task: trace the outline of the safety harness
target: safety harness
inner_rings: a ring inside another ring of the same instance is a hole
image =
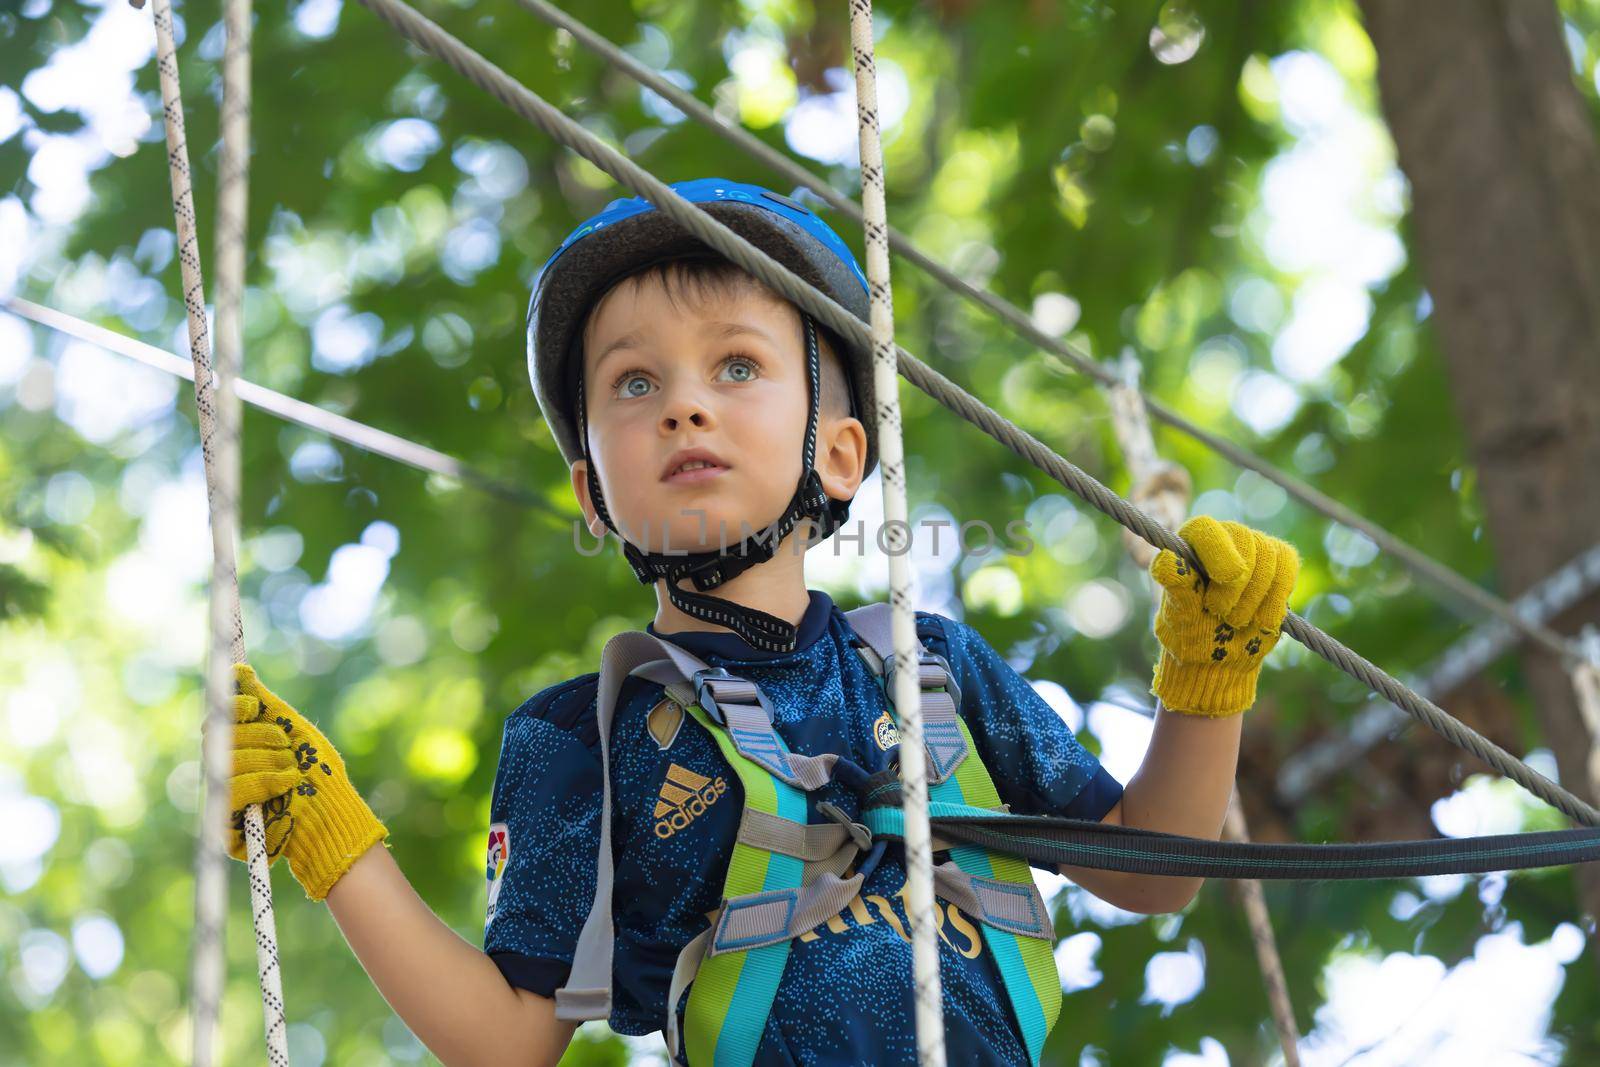
[[[613,637],[603,649],[597,703],[603,789],[596,895],[578,939],[568,983],[556,991],[558,1017],[569,1020],[605,1019],[610,1013],[613,951],[610,735],[622,683],[631,673],[660,684],[712,737],[743,785],[744,806],[719,905],[709,927],[681,949],[670,984],[664,1028],[674,1058],[685,1052],[692,1065],[741,1066],[752,1063],[794,939],[848,907],[886,846],[903,838],[898,760],[872,775],[837,754],[807,755],[790,751],[774,727],[772,706],[760,688],[654,634],[631,630]],[[1054,921],[1032,877],[1030,862],[1167,875],[1299,879],[1346,879],[1507,870],[1600,860],[1600,830],[1580,829],[1453,839],[1338,845],[1221,842],[1075,819],[1011,814],[999,795],[959,712],[960,694],[945,658],[923,648],[918,664],[934,851],[950,858],[934,866],[934,893],[979,921],[1032,1063],[1037,1064],[1062,1002],[1053,956]],[[879,682],[895,727],[890,609],[884,602],[846,612],[855,648]],[[826,801],[817,807],[831,822],[809,824],[806,795],[837,779],[862,796],[860,822]],[[679,1036],[675,1008],[686,987],[685,1034]],[[870,854],[861,868],[846,876],[862,853]]]
[[[557,991],[557,1015],[564,1019],[603,1019],[610,1015],[613,930],[611,896],[614,874],[610,843],[609,735],[622,682],[630,673],[658,683],[709,732],[743,785],[744,807],[718,910],[708,928],[682,948],[670,983],[665,1028],[671,1053],[697,1065],[748,1065],[754,1058],[794,939],[842,911],[860,891],[866,871],[846,874],[864,852],[868,871],[887,845],[827,801],[817,807],[831,822],[808,824],[806,794],[838,779],[865,794],[899,778],[896,764],[870,777],[834,753],[812,756],[791,752],[774,728],[771,704],[756,684],[705,663],[666,639],[635,631],[614,636],[603,651],[597,708],[604,786],[596,898],[578,940],[568,984]],[[935,894],[979,921],[1033,1063],[1038,1063],[1046,1036],[1059,1014],[1062,994],[1053,959],[1054,923],[1025,861],[977,845],[949,846],[935,837],[935,852],[949,848],[950,859],[934,867]],[[1007,812],[958,712],[960,695],[945,659],[924,649],[918,665],[931,800],[991,812]],[[892,640],[887,602],[846,612],[857,650],[884,690],[891,721],[898,727],[892,701]],[[683,1038],[678,1034],[676,1007],[685,987],[689,990]]]

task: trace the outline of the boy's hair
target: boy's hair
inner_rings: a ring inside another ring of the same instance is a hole
[[[626,282],[659,284],[668,301],[676,308],[686,306],[698,309],[713,300],[754,293],[762,298],[790,307],[798,317],[801,313],[793,304],[731,261],[718,257],[705,256],[677,258],[653,263],[618,279],[590,308],[579,330],[579,336],[587,344],[588,330],[603,304]],[[833,333],[817,323],[819,358],[820,397],[819,412],[820,417],[837,418],[852,414],[849,379],[840,355],[841,347]]]

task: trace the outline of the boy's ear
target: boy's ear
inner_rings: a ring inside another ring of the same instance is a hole
[[[586,526],[592,536],[601,537],[606,533],[606,528],[599,518],[590,495],[587,474],[588,460],[578,460],[571,465],[569,473],[574,494],[584,515]]]
[[[824,488],[831,498],[843,500],[852,499],[863,480],[867,450],[866,430],[860,420],[852,416],[841,416],[821,422],[819,428],[815,465]]]

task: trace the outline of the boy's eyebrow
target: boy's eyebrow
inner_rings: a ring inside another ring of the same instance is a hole
[[[706,324],[706,332],[724,339],[744,335],[751,335],[759,337],[765,340],[770,344],[776,345],[776,341],[764,330],[746,323],[730,321],[714,321]]]
[[[596,372],[607,357],[616,351],[639,347],[641,343],[640,330],[635,330],[627,333],[609,343],[600,353],[593,366]]]
[[[776,345],[776,341],[764,330],[746,323],[731,321],[712,321],[705,324],[704,332],[721,339],[744,335],[756,336],[765,340],[770,344]],[[641,347],[643,342],[640,330],[636,329],[616,338],[603,348],[593,364],[593,369],[597,371],[606,358],[615,352]]]

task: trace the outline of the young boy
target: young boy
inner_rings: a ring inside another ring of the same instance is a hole
[[[806,539],[835,531],[876,458],[869,357],[825,335],[798,309],[684,237],[644,200],[617,201],[569,236],[541,273],[530,314],[530,372],[592,533],[617,532],[637,576],[655,588],[658,608],[647,632],[757,685],[770,702],[773,728],[790,753],[836,756],[840,774],[805,797],[807,823],[822,823],[825,804],[854,819],[862,802],[843,780],[895,767],[900,748],[883,691],[857,649],[849,621],[827,595],[804,586]],[[508,716],[490,811],[488,912],[482,952],[459,939],[419,900],[380,842],[388,833],[357,795],[328,741],[241,665],[234,805],[265,801],[270,853],[285,855],[311,899],[325,899],[351,946],[393,1009],[445,1064],[555,1064],[578,1024],[555,1016],[555,992],[569,982],[579,935],[595,901],[602,784],[595,672],[544,689]],[[1151,568],[1165,590],[1156,628],[1163,647],[1153,690],[1162,700],[1147,758],[1125,788],[1106,772],[1029,685],[967,624],[918,611],[918,639],[946,662],[978,757],[1010,811],[1111,822],[1216,840],[1232,785],[1242,716],[1283,617],[1299,561],[1288,545],[1237,525],[1196,518],[1183,528],[1210,581],[1167,552]],[[634,674],[622,683],[609,736],[615,938],[610,1025],[623,1034],[676,1030],[688,1063],[706,1039],[684,1015],[693,985],[668,998],[680,954],[715,918],[744,807],[741,783],[714,736],[656,683]],[[916,1046],[903,849],[879,842],[844,873],[863,876],[859,893],[834,915],[794,938],[766,1016],[746,1019],[754,1064],[913,1064]],[[1032,1059],[977,917],[936,899],[947,1052],[951,1063],[1027,1064]],[[760,188],[708,178],[674,187],[865,320],[866,282],[842,241],[805,208]],[[1060,871],[1111,903],[1146,914],[1179,909],[1191,900],[1201,881],[1062,867]]]

